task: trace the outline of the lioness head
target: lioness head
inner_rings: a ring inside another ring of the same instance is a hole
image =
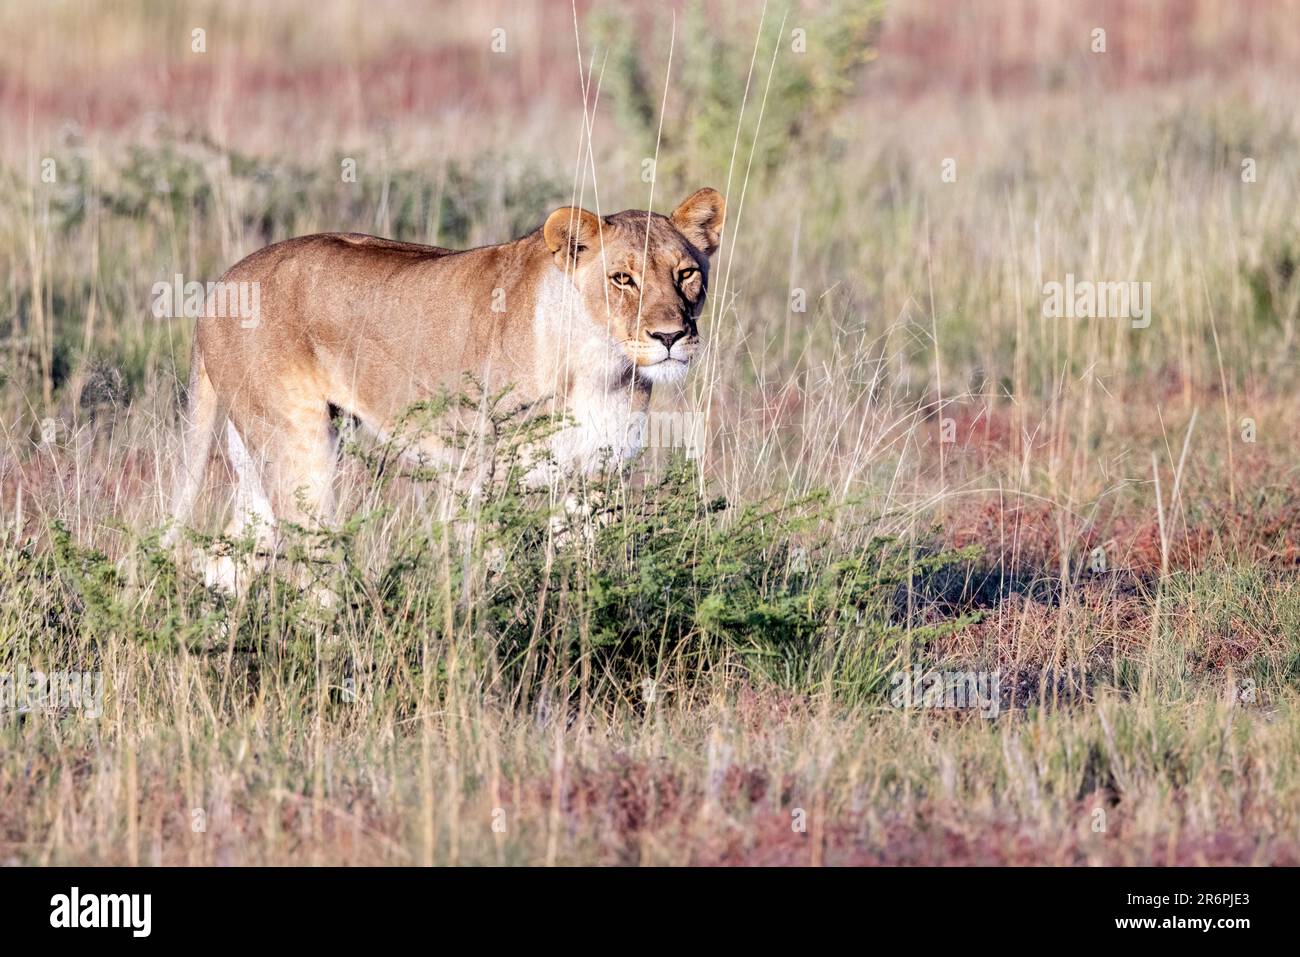
[[[707,290],[710,257],[718,247],[725,214],[725,200],[715,189],[703,188],[692,194],[668,216],[641,210],[629,210],[602,217],[575,206],[554,210],[543,227],[544,240],[560,268],[570,273],[591,321],[603,328],[619,347],[639,376],[650,382],[674,381],[684,375],[701,344],[697,323]]]

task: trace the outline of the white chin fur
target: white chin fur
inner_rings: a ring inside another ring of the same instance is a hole
[[[660,384],[676,382],[684,378],[689,368],[689,363],[676,360],[665,360],[655,364],[636,367],[636,376],[653,384]]]

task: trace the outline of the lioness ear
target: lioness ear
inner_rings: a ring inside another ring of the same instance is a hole
[[[577,254],[597,242],[600,232],[600,220],[596,215],[584,209],[576,207],[562,207],[551,213],[544,224],[543,231],[544,240],[550,252],[557,253],[564,248],[570,254]]]
[[[671,215],[670,219],[679,231],[698,249],[706,255],[711,256],[719,246],[721,233],[725,217],[725,200],[717,190],[705,187],[698,190],[679,205]]]

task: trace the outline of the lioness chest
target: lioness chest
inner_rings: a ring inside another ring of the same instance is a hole
[[[604,465],[619,465],[639,453],[643,431],[641,424],[649,399],[649,389],[635,383],[631,365],[618,345],[587,312],[568,279],[557,268],[545,273],[537,289],[532,327],[537,391],[554,396],[556,409],[572,423],[555,434],[550,443],[556,461],[563,466],[579,468],[589,472]]]

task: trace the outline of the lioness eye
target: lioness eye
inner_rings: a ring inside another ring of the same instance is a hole
[[[678,281],[683,284],[691,280],[698,272],[698,270],[694,268],[689,267],[680,271],[678,275]]]
[[[611,274],[611,279],[616,285],[625,286],[630,286],[633,282],[632,278],[629,274],[622,272]]]

